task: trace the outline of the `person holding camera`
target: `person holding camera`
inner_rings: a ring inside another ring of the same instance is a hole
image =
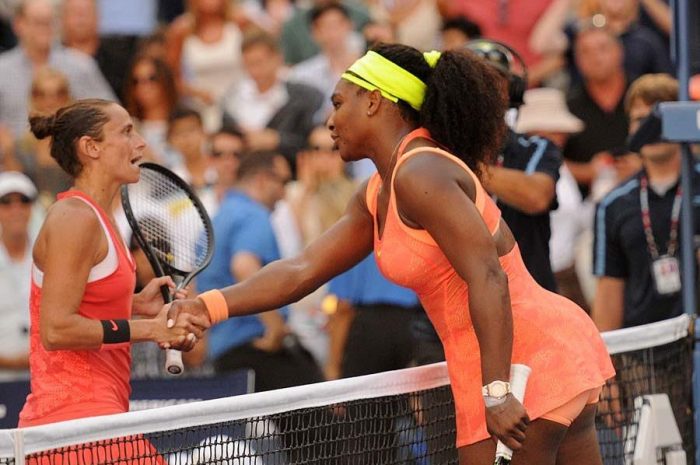
[[[643,168],[633,176],[620,184],[602,199],[596,209],[594,233],[594,274],[599,278],[591,315],[598,328],[603,331],[646,324],[677,316],[683,312],[681,296],[680,241],[680,222],[681,194],[680,177],[682,162],[680,144],[664,142],[657,137],[644,143],[639,151]],[[656,103],[677,100],[679,83],[670,76],[665,74],[650,74],[641,77],[632,83],[625,97],[625,108],[630,120],[630,133],[634,136]],[[693,198],[697,199],[700,194],[700,165],[693,170]],[[700,231],[700,210],[694,200],[695,235]]]

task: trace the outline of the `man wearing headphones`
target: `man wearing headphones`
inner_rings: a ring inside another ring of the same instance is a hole
[[[562,161],[559,149],[549,140],[536,136],[529,137],[510,130],[501,153],[494,164],[484,168],[482,182],[487,191],[496,198],[503,217],[509,226],[520,248],[523,259],[530,273],[540,285],[549,290],[556,292],[556,283],[549,259],[550,221],[550,211],[557,209],[555,185],[559,178],[559,171]],[[514,115],[522,103],[527,81],[527,71],[525,63],[515,51],[505,44],[493,40],[479,39],[467,43],[466,48],[482,57],[502,73],[511,106],[506,117],[510,127],[514,127]]]

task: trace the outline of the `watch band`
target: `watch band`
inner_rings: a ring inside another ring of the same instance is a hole
[[[502,397],[498,397],[484,396],[483,398],[485,406],[488,408],[494,407],[502,404],[506,402],[507,399],[507,395],[506,395]]]

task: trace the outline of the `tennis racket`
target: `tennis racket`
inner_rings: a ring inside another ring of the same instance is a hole
[[[525,390],[528,378],[531,372],[531,368],[522,364],[513,364],[511,367],[510,380],[511,392],[516,399],[522,403],[524,398]],[[494,465],[509,465],[511,462],[513,451],[505,445],[499,440],[497,444]]]
[[[176,284],[178,290],[183,288],[210,263],[213,254],[214,242],[213,230],[210,219],[201,202],[188,184],[168,169],[154,163],[145,162],[140,165],[140,177],[139,182],[122,186],[121,191],[121,200],[125,215],[137,242],[144,252],[157,277],[170,276]],[[183,370],[182,356],[179,350],[166,350],[166,370],[173,375],[180,375]],[[164,302],[169,303],[173,300],[167,286],[161,286]]]

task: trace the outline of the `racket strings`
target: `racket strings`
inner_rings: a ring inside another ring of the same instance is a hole
[[[183,272],[188,273],[200,267],[203,263],[211,246],[204,222],[197,207],[184,190],[174,181],[160,172],[142,168],[139,183],[129,185],[129,197],[132,210],[141,230],[143,237],[153,250],[161,262]]]

